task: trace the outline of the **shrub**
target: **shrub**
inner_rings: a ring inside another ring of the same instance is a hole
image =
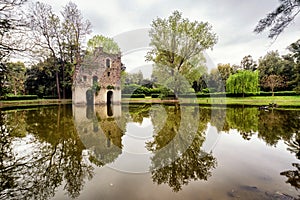
[[[151,98],[157,98],[161,95],[160,94],[156,94],[158,93],[154,94],[151,94]]]
[[[122,94],[122,98],[145,98],[145,94]]]
[[[58,97],[56,96],[43,96],[43,99],[58,99]]]
[[[147,96],[151,96],[153,94],[159,93],[161,92],[159,88],[148,88],[144,86],[142,86],[135,84],[131,84],[129,85],[125,85],[122,91],[123,94],[143,94]]]
[[[131,84],[129,85],[125,85],[122,91],[123,94],[133,94],[133,93],[136,89],[140,87],[139,85],[135,84]]]
[[[115,86],[109,85],[105,88],[110,89],[114,89],[114,87]]]
[[[38,99],[38,96],[36,95],[7,95],[7,96],[3,98],[6,100],[33,100]]]
[[[208,88],[205,88],[201,90],[203,91],[201,92],[205,93],[209,93],[210,92]]]

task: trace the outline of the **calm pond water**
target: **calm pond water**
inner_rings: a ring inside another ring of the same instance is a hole
[[[192,106],[152,104],[114,106],[77,107],[70,105],[34,108],[21,110],[8,110],[0,112],[0,199],[130,199],[259,199],[300,199],[300,110],[260,110],[248,107],[222,108],[208,108]]]

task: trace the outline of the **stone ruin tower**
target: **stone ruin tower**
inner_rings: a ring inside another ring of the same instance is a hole
[[[76,69],[75,76],[73,84],[73,89],[72,98],[74,105],[83,105],[106,104],[119,104],[121,101],[121,71],[125,69],[125,68],[121,62],[121,53],[115,54],[111,54],[104,52],[102,47],[98,47],[91,55],[86,55],[80,67]]]

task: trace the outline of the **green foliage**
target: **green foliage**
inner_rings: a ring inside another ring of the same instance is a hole
[[[111,89],[114,89],[115,87],[111,85],[109,85],[105,88],[109,90]]]
[[[123,86],[123,88],[122,93],[125,94],[145,94],[147,96],[151,96],[151,94],[160,93],[161,91],[161,89],[159,88],[149,88],[135,84],[129,84],[131,85],[127,85]]]
[[[101,88],[101,87],[98,82],[94,82],[92,88],[92,90],[97,96],[99,92]]]
[[[94,52],[96,48],[101,47],[102,47],[104,52],[111,54],[118,54],[120,51],[120,49],[117,43],[111,38],[106,37],[101,35],[96,35],[92,37],[94,38],[89,39],[89,40],[87,44],[87,49],[88,53],[90,53]]]
[[[43,96],[43,99],[58,99],[58,97],[56,96]]]
[[[122,94],[122,98],[145,98],[145,94]]]
[[[25,86],[24,88],[25,76],[26,68],[24,64],[25,63],[19,62],[14,63],[10,62],[11,63],[7,63],[7,71],[8,71],[6,80],[8,85],[9,85],[9,89],[14,95],[23,94],[25,93]]]
[[[245,139],[249,140],[254,133],[257,132],[258,128],[259,120],[258,122],[259,110],[256,108],[243,108],[239,107],[241,108],[231,108],[227,110],[226,111],[226,122],[231,129],[237,129],[243,137]]]
[[[161,94],[151,94],[151,98],[158,98],[160,95]]]
[[[27,94],[38,95],[39,97],[48,96],[57,96],[56,85],[56,76],[55,71],[54,71],[52,66],[53,60],[49,58],[43,62],[41,62],[35,65],[28,69],[27,68],[26,74],[25,89]]]
[[[201,92],[205,93],[209,93],[210,92],[209,88],[205,88],[201,90],[203,91]]]
[[[184,92],[191,87],[192,83],[197,79],[206,71],[204,64],[205,59],[204,58],[202,52],[206,49],[212,48],[217,41],[217,37],[211,30],[211,26],[207,23],[195,21],[190,23],[189,19],[183,18],[181,12],[175,11],[166,19],[158,18],[152,22],[149,34],[151,39],[150,45],[154,48],[150,51],[149,51],[146,57],[147,61],[152,61],[155,63],[154,67],[153,74],[159,84],[163,85],[169,88],[174,92],[176,96],[180,93]]]
[[[295,94],[300,94],[300,85],[295,88],[294,87],[294,91],[297,93]]]
[[[123,94],[133,94],[136,89],[140,87],[139,85],[135,84],[132,84],[123,86],[124,87],[122,91]]]
[[[38,96],[36,95],[7,95],[3,98],[6,100],[31,100],[38,99]]]
[[[242,70],[237,73],[229,77],[226,83],[226,90],[228,93],[239,94],[243,94],[243,96],[247,93],[257,93],[259,92],[258,71],[254,71],[254,72],[247,70]]]

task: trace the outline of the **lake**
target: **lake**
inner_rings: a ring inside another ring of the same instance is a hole
[[[13,110],[9,109],[0,111],[0,152],[0,199],[175,199],[260,199],[300,199],[300,110],[294,109],[259,110],[255,107],[219,107],[213,108],[194,105],[166,104],[125,104],[109,106],[78,106],[70,105],[52,106]]]

